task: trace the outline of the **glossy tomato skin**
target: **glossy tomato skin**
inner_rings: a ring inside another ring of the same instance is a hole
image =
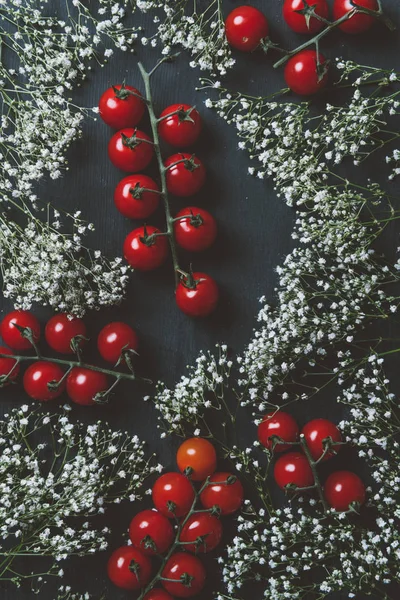
[[[137,514],[131,521],[129,529],[129,535],[133,545],[137,548],[144,554],[148,555],[163,554],[170,548],[174,539],[174,530],[168,518],[157,511],[153,510],[144,510]]]
[[[109,579],[118,587],[127,590],[138,590],[148,584],[151,578],[152,572],[152,565],[150,559],[137,549],[131,546],[124,546],[115,550],[108,560],[107,571]],[[133,561],[139,569],[138,575],[129,568]]]
[[[23,384],[25,391],[31,398],[41,401],[49,401],[56,398],[62,394],[65,388],[65,383],[63,383],[55,390],[51,390],[48,388],[48,384],[54,381],[58,382],[62,379],[64,372],[59,365],[45,361],[38,361],[31,364],[24,373]]]
[[[135,128],[124,128],[113,135],[109,142],[108,149],[109,158],[116,168],[132,173],[138,172],[144,170],[150,163],[154,155],[154,149],[151,140],[147,134]],[[134,137],[139,142],[135,145]]]
[[[164,474],[156,480],[152,490],[152,496],[153,502],[157,510],[163,515],[169,518],[185,516],[189,511],[194,501],[195,495],[192,485],[184,475],[174,472]]]
[[[196,109],[186,104],[173,104],[162,111],[160,118],[161,120],[158,126],[160,135],[163,140],[173,146],[183,148],[190,146],[196,142],[200,134],[202,126],[200,114]]]
[[[47,323],[45,329],[45,338],[49,346],[54,350],[60,353],[67,354],[73,354],[73,351],[71,347],[71,342],[73,338],[79,335],[85,337],[87,334],[87,330],[84,321],[81,319],[76,317],[72,317],[65,313],[60,313],[53,316]]]
[[[215,516],[209,513],[200,513],[191,516],[183,527],[180,537],[180,542],[185,542],[184,549],[187,551],[195,554],[200,553],[208,553],[215,549],[219,544],[222,538],[222,526],[220,520]],[[201,538],[202,542],[195,543]],[[193,544],[187,544],[187,542],[194,542]]]
[[[310,466],[306,457],[301,452],[290,452],[280,457],[275,463],[274,474],[275,481],[280,488],[284,489],[287,485],[292,484],[301,488],[313,485],[314,479]]]
[[[106,325],[100,332],[98,336],[97,344],[99,352],[103,359],[115,365],[119,360],[123,351],[130,349],[137,351],[139,343],[137,334],[130,326],[123,322],[113,322]]]
[[[299,428],[295,420],[290,414],[283,411],[267,413],[258,427],[258,438],[261,444],[268,449],[277,453],[281,453],[291,448],[291,445],[278,443],[273,448],[273,441],[272,436],[276,436],[287,442],[294,442],[298,441],[299,435]]]
[[[268,36],[269,29],[268,22],[264,14],[257,9],[251,6],[239,6],[232,11],[225,20],[225,32],[228,43],[233,47],[244,52],[249,52],[253,51],[259,46],[261,41]]]
[[[0,377],[8,375],[13,368],[13,370],[9,377],[6,384],[2,384],[3,386],[8,384],[13,381],[18,377],[20,371],[20,367],[21,366],[17,365],[17,361],[11,358],[4,358],[0,357]],[[14,352],[9,348],[5,346],[0,346],[0,354],[10,355],[14,355]]]
[[[14,323],[21,327],[30,328],[32,331],[34,340],[38,341],[40,337],[40,332],[41,330],[39,322],[33,314],[28,311],[16,310],[7,314],[3,319],[0,326],[1,337],[6,345],[15,350],[25,350],[33,348],[31,344],[27,339],[23,337],[17,327],[14,326]]]
[[[190,467],[191,471],[189,476],[192,481],[202,481],[214,473],[217,465],[217,455],[214,447],[208,440],[197,437],[189,439],[182,443],[177,452],[177,464],[180,471],[183,472]]]
[[[175,218],[180,220],[174,223],[175,238],[178,245],[188,251],[195,252],[199,252],[208,249],[215,241],[217,234],[217,226],[214,217],[206,210],[194,206],[190,206],[181,210],[177,213]]]
[[[200,496],[200,501],[205,509],[210,509],[214,506],[218,506],[220,510],[221,515],[228,515],[238,511],[243,502],[244,496],[243,486],[237,477],[233,484],[227,482],[228,478],[234,477],[231,473],[225,472],[215,472],[210,478],[211,485],[208,485],[203,491]]]
[[[187,197],[196,193],[201,189],[205,182],[206,175],[205,168],[200,159],[193,155],[186,153],[176,153],[165,160],[166,174],[166,180],[167,188],[170,193],[180,197]]]
[[[144,597],[143,600],[174,600],[173,597],[164,590],[160,588],[155,588],[147,593]]]
[[[107,390],[109,386],[107,376],[100,372],[94,371],[90,369],[81,367],[74,367],[69,374],[67,378],[66,388],[68,396],[74,402],[83,405],[91,405],[95,404],[94,396],[99,393]]]
[[[327,72],[320,78],[317,72],[317,54],[315,50],[303,50],[289,59],[286,65],[284,74],[286,82],[289,88],[298,95],[305,96],[313,95],[322,89],[326,84],[328,80],[328,74]],[[320,52],[319,56],[320,64],[323,65],[327,62],[325,58]]]
[[[358,34],[369,30],[375,22],[375,18],[366,14],[359,13],[354,15],[342,23],[339,27],[343,32],[350,34]],[[349,0],[334,0],[333,9],[333,16],[336,21],[354,9],[354,7]],[[376,11],[379,9],[377,0],[354,0],[354,4],[355,4],[361,7]]]
[[[364,485],[361,479],[355,473],[348,471],[338,471],[331,474],[325,482],[324,493],[326,499],[330,507],[337,511],[346,511],[350,509],[350,504],[354,502],[362,505],[365,501],[366,494]]]
[[[100,98],[99,105],[99,113],[104,122],[111,127],[115,129],[121,129],[127,127],[133,127],[137,125],[144,115],[145,109],[145,104],[143,100],[134,95],[127,93],[129,91],[141,96],[140,92],[134,87],[126,85],[117,85],[107,89]]]
[[[117,209],[124,216],[131,219],[145,219],[152,215],[158,207],[160,195],[158,194],[159,188],[152,178],[142,174],[133,174],[126,177],[119,182],[114,193],[114,202]]]
[[[160,230],[152,226],[140,227],[134,230],[126,237],[123,248],[123,254],[128,263],[135,269],[141,271],[149,271],[157,268],[163,264],[167,258],[168,254],[168,244],[166,236],[157,236],[149,240],[148,238],[154,234],[160,234]]]
[[[203,588],[205,583],[206,573],[203,565],[198,558],[190,554],[182,552],[177,552],[170,557],[165,566],[162,572],[162,577],[166,579],[173,579],[178,581],[174,582],[162,580],[162,585],[173,597],[180,598],[186,598],[197,595]],[[192,578],[190,582],[190,586],[179,581],[184,574],[188,575]]]
[[[296,12],[305,8],[304,0],[285,0],[283,7],[283,14],[285,21],[290,28],[297,33],[304,34],[314,34],[320,31],[324,26],[323,22],[314,17],[311,17],[308,26],[305,15]],[[309,4],[310,6],[314,6],[315,13],[324,19],[328,19],[329,13],[329,8],[326,0],[312,0]]]
[[[315,419],[309,422],[303,427],[302,432],[305,436],[305,440],[311,455],[316,462],[322,455],[324,450],[323,440],[330,437],[333,442],[341,442],[341,436],[340,432],[334,423],[326,419]],[[339,450],[341,446],[337,445],[324,456],[323,461],[327,460],[335,455]]]
[[[199,272],[194,272],[193,277],[195,284],[189,287],[185,280],[182,278],[176,290],[176,302],[181,311],[189,316],[194,317],[205,317],[211,314],[215,309],[218,303],[219,295],[218,287],[215,281],[207,274]]]

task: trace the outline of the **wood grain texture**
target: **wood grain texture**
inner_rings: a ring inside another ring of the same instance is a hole
[[[154,76],[153,93],[158,111],[175,102],[195,104],[201,113],[205,124],[201,139],[194,149],[207,166],[208,177],[205,189],[189,202],[202,206],[214,214],[219,224],[218,241],[212,249],[197,257],[182,254],[183,264],[193,261],[194,269],[207,271],[221,284],[222,298],[216,314],[204,321],[191,321],[175,307],[171,264],[151,274],[133,274],[126,302],[120,307],[89,315],[87,321],[93,339],[104,323],[123,319],[137,329],[141,339],[140,372],[156,381],[161,379],[172,385],[184,373],[185,365],[193,363],[200,350],[211,349],[217,341],[226,342],[234,352],[240,352],[250,338],[258,309],[258,298],[264,295],[274,304],[275,268],[292,247],[291,232],[294,214],[276,195],[271,182],[252,179],[246,172],[250,162],[246,154],[238,151],[235,131],[204,107],[205,93],[195,91],[199,73],[189,67],[187,57],[182,54],[175,63],[163,66]],[[110,255],[120,255],[125,235],[134,227],[115,210],[112,197],[115,185],[124,175],[113,167],[107,157],[107,143],[112,131],[102,122],[87,120],[83,128],[83,138],[72,146],[69,152],[69,171],[61,181],[42,184],[39,191],[40,196],[68,210],[81,209],[84,217],[97,225],[90,244]],[[117,428],[128,428],[148,441],[151,450],[160,452],[164,466],[173,468],[176,440],[160,441],[156,426],[156,415],[150,404],[141,399],[153,389],[123,383],[110,405],[93,409],[74,409],[74,415],[88,422],[101,418],[107,420]],[[355,38],[334,32],[323,45],[325,56],[349,58],[367,64],[399,67],[400,36],[398,32],[389,35],[383,28],[378,27],[370,34]],[[86,106],[95,106],[101,94],[108,86],[126,79],[129,84],[143,89],[137,66],[138,57],[149,68],[156,62],[158,55],[155,50],[138,46],[138,56],[118,53],[105,68],[94,67],[89,79],[74,97],[77,102]],[[283,85],[283,72],[271,69],[272,58],[253,54],[244,56],[237,55],[237,67],[227,78],[228,86],[258,95],[278,91]],[[89,560],[72,562],[65,569],[68,583],[78,590],[102,590],[107,584],[104,569],[108,555],[104,554]],[[250,3],[263,9],[270,21],[273,38],[289,48],[299,44],[299,37],[291,33],[281,19],[282,0],[254,0]],[[137,507],[127,506],[110,512],[108,523],[113,529],[112,546],[121,543],[130,519]],[[26,400],[20,387],[1,392],[1,413]],[[34,597],[29,591],[0,586],[0,599],[19,600]],[[338,409],[328,397],[326,405],[318,407],[319,415],[340,420]],[[381,246],[391,252],[398,246],[398,231],[392,227]],[[400,0],[383,0],[391,17],[400,25]],[[299,408],[302,422],[316,414],[314,405]],[[250,441],[254,436],[254,428],[250,424],[243,428],[243,438]],[[112,589],[107,597],[115,600],[131,597]],[[43,600],[53,600],[53,590],[45,588],[39,597]],[[150,222],[163,225],[162,210]],[[227,13],[240,2],[225,0]],[[1,300],[2,315],[10,309],[11,303]],[[178,211],[186,201],[173,200],[173,210]],[[95,343],[91,344],[89,360],[95,357]],[[38,313],[45,320],[50,313],[39,308]],[[174,153],[173,149],[165,148],[165,156]],[[207,600],[212,597],[207,591],[201,598]],[[360,178],[371,174],[360,170]]]

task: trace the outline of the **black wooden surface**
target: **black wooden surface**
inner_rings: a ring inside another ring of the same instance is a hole
[[[126,302],[120,307],[89,315],[87,319],[90,333],[94,339],[102,325],[112,320],[124,320],[138,330],[141,340],[140,372],[154,380],[162,379],[171,385],[182,375],[187,364],[192,364],[200,351],[212,348],[216,342],[225,341],[235,352],[240,352],[251,336],[261,294],[274,303],[275,267],[292,247],[291,234],[294,213],[276,196],[271,182],[252,179],[246,172],[250,162],[246,154],[238,151],[235,131],[204,106],[205,92],[195,92],[199,73],[188,66],[187,56],[181,55],[175,64],[163,66],[154,76],[153,91],[157,111],[174,102],[194,103],[203,115],[204,129],[201,139],[194,149],[207,166],[208,174],[206,187],[192,202],[211,210],[219,224],[218,242],[209,252],[195,257],[181,254],[183,264],[193,261],[195,269],[208,271],[221,285],[222,296],[219,308],[211,318],[203,321],[191,321],[176,308],[173,293],[173,276],[171,264],[149,274],[133,274]],[[69,171],[61,181],[41,184],[40,196],[68,210],[81,209],[84,217],[96,224],[90,244],[110,255],[121,254],[124,237],[135,225],[122,217],[115,209],[112,198],[114,187],[124,175],[113,167],[107,157],[107,144],[112,132],[102,121],[86,120],[83,129],[83,138],[72,146],[69,152]],[[176,440],[160,441],[156,425],[156,414],[151,405],[142,401],[142,396],[154,390],[123,383],[109,406],[86,409],[74,406],[74,413],[86,421],[106,418],[115,428],[126,427],[148,441],[150,449],[160,453],[164,466],[173,468]],[[390,34],[378,25],[371,33],[353,38],[334,31],[321,47],[329,58],[342,57],[368,64],[399,67],[400,34]],[[138,46],[138,56],[118,53],[105,68],[94,67],[89,79],[74,97],[84,106],[95,106],[101,94],[108,86],[124,80],[143,90],[137,63],[138,58],[149,68],[158,58],[158,51]],[[283,72],[272,70],[272,58],[258,54],[238,56],[236,68],[226,79],[229,87],[261,94],[273,92],[284,86]],[[88,561],[75,561],[66,571],[69,585],[79,590],[100,589],[107,584],[104,569],[107,558],[105,554]],[[250,3],[263,9],[270,22],[273,38],[287,47],[296,46],[301,38],[290,32],[281,18],[281,0],[254,0]],[[127,507],[110,512],[109,525],[114,529],[113,546],[121,544],[130,518],[137,507]],[[21,388],[15,387],[2,392],[0,410],[4,412],[26,400]],[[17,600],[33,596],[31,592],[0,587],[0,599]],[[395,22],[400,23],[400,0],[384,0],[385,7]],[[327,401],[319,414],[340,420],[340,409]],[[384,240],[385,248],[392,251],[398,245],[397,232],[393,229]],[[301,408],[302,420],[315,416],[311,404]],[[130,597],[113,589],[107,597],[113,599]],[[239,5],[239,1],[225,0],[226,12]],[[39,594],[42,600],[51,600],[54,596],[50,589]],[[183,208],[185,200],[173,200],[173,212]],[[160,210],[151,222],[162,224],[164,213]],[[246,436],[250,441],[255,435],[254,427],[249,424]],[[10,309],[11,303],[1,300],[2,315]],[[49,313],[41,308],[37,312],[44,322]],[[150,19],[141,17],[137,20],[146,24]],[[95,357],[94,343],[89,358]],[[165,148],[165,157],[174,150]],[[212,596],[204,593],[202,600]]]

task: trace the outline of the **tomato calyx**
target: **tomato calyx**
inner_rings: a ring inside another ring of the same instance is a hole
[[[176,510],[176,503],[170,500],[168,500],[166,504],[168,511],[174,514]]]
[[[153,550],[151,551],[157,552],[157,547],[153,539],[150,535],[146,535],[143,539],[141,543],[142,544],[144,549],[147,550]]]
[[[330,23],[316,12],[317,4],[309,4],[308,1],[310,0],[303,0],[304,7],[300,9],[295,10],[294,12],[301,15],[305,18],[307,28],[310,29],[310,22],[312,18],[314,18],[326,24]]]
[[[179,271],[181,270],[178,271],[180,275],[180,280],[182,284],[185,288],[193,290],[197,288],[197,285],[203,281],[203,279],[195,279],[193,273],[192,266],[190,266],[189,272]]]
[[[121,131],[121,137],[123,146],[124,146],[132,150],[133,150],[138,147],[142,143],[146,143],[152,145],[154,144],[150,141],[143,138],[139,138],[137,135],[137,128],[135,128],[134,133],[130,137],[125,134]]]
[[[134,186],[129,188],[129,194],[136,200],[141,200],[144,193],[153,193],[157,194],[161,193],[157,190],[152,189],[141,186],[139,182],[137,182]]]
[[[142,243],[148,247],[149,247],[153,246],[156,242],[157,237],[162,237],[170,235],[167,233],[161,233],[163,232],[148,234],[147,230],[146,225],[143,226],[144,234],[144,235],[139,238],[141,243]]]
[[[24,327],[14,322],[13,321],[12,326],[15,327],[19,331],[22,337],[28,340],[35,350],[37,350],[34,334],[33,330],[29,327]]]
[[[114,92],[116,98],[120,100],[127,100],[130,94],[131,93],[127,90],[125,80],[121,85],[119,90],[116,86],[112,86],[112,88]]]
[[[140,571],[141,569],[139,564],[136,560],[132,559],[129,564],[128,568],[130,572],[134,573],[138,580],[139,582],[140,580]]]
[[[320,83],[326,76],[329,70],[330,62],[329,60],[325,60],[325,62],[321,63],[319,59],[319,55],[317,52],[316,66],[316,70],[318,77],[318,83]]]
[[[195,154],[192,154],[190,158],[183,158],[169,165],[168,164],[167,170],[169,170],[182,163],[184,164],[184,168],[189,171],[192,172],[199,168],[200,168],[200,164],[195,163],[195,158],[196,158]]]
[[[175,115],[177,115],[178,119],[178,125],[179,125],[184,122],[188,122],[195,123],[194,119],[190,116],[195,107],[191,107],[188,109],[184,109],[182,105],[178,110],[169,113],[165,115],[160,117],[157,122],[161,122]]]

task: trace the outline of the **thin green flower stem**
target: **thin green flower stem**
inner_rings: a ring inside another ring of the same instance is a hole
[[[177,248],[176,244],[172,217],[166,181],[166,169],[162,157],[158,129],[158,120],[155,114],[152,96],[150,81],[151,76],[164,60],[161,60],[149,73],[145,69],[140,61],[138,65],[145,87],[146,99],[146,103],[150,120],[153,137],[153,145],[157,161],[161,183],[161,195],[163,199],[167,230],[170,246],[174,272],[175,284],[175,288],[178,286],[180,269]]]

